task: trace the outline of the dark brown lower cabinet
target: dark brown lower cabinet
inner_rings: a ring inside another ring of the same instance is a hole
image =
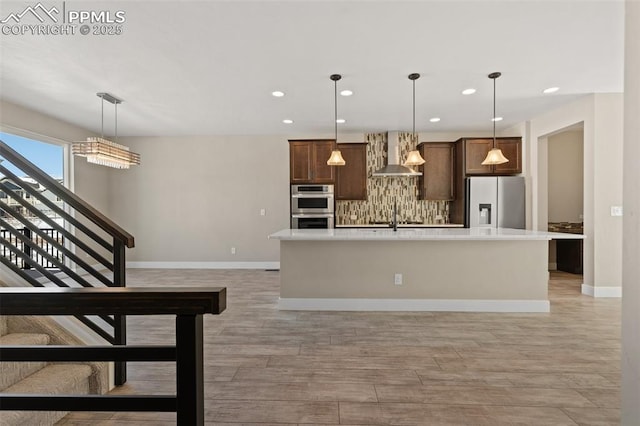
[[[557,270],[576,274],[583,274],[583,240],[563,240],[556,240],[556,256]]]

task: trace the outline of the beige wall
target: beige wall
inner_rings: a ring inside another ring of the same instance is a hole
[[[583,132],[579,130],[557,133],[548,139],[548,222],[582,222],[583,206]]]
[[[289,227],[288,144],[285,136],[205,136],[201,137],[153,137],[125,138],[121,140],[142,156],[142,164],[125,174],[111,174],[109,200],[114,218],[136,237],[136,247],[129,253],[128,260],[134,262],[262,262],[279,261],[278,242],[266,239],[268,235],[280,229]],[[266,215],[260,216],[260,209],[265,209]],[[236,255],[231,253],[231,247],[236,247]]]
[[[584,245],[584,277],[585,289],[590,289],[601,294],[616,294],[621,284],[622,221],[620,217],[610,217],[610,206],[622,205],[621,183],[623,94],[597,94],[586,96],[575,102],[530,120],[526,148],[529,160],[530,203],[529,210],[531,229],[545,230],[548,222],[548,137],[577,124],[583,124],[583,156],[584,178],[583,201],[584,231],[586,238]]]
[[[622,425],[627,426],[636,425],[640,416],[640,261],[640,193],[637,186],[640,181],[640,169],[638,161],[640,157],[640,90],[640,2],[628,0],[626,4],[625,87],[624,107],[625,111],[624,144],[624,215],[623,262],[622,336]]]
[[[602,94],[595,97],[595,123],[594,167],[593,171],[594,177],[594,286],[622,286],[622,217],[611,215],[611,206],[622,206],[622,180],[624,112],[623,111],[623,96],[616,94]],[[585,174],[589,172],[585,168]]]

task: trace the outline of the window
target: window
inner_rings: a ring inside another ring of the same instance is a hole
[[[3,132],[0,132],[0,139],[9,146],[51,176],[57,179],[61,179],[63,175],[63,148],[62,146],[23,137]],[[26,177],[24,172],[5,161],[2,165],[19,177]]]

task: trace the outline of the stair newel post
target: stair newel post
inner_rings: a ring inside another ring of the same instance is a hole
[[[126,273],[125,244],[120,240],[114,237],[113,244],[113,281],[114,287],[126,287]],[[126,315],[114,315],[114,333],[115,345],[126,345]],[[126,383],[127,377],[126,362],[122,361],[115,361],[115,385],[122,385]]]
[[[203,369],[203,315],[176,315],[176,385],[177,407],[177,426],[204,426],[204,392]]]

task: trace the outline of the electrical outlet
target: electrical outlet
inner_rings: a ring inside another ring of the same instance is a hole
[[[235,255],[236,253],[236,249],[235,247],[231,247],[230,252],[231,250],[231,254]]]
[[[396,273],[394,277],[394,284],[397,285],[402,285],[403,283],[403,277],[401,273]]]
[[[260,210],[260,216],[266,216],[266,208],[265,210],[264,208]]]

